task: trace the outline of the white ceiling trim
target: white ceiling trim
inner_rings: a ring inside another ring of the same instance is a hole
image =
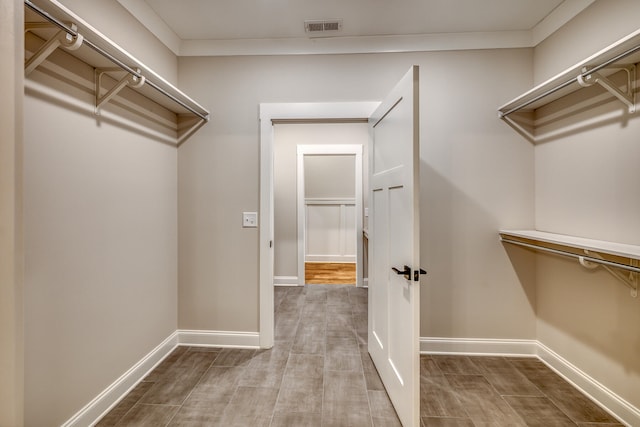
[[[532,29],[532,38],[533,46],[536,46],[564,25],[570,20],[585,9],[596,0],[566,0]]]
[[[255,39],[225,40],[187,40],[182,42],[179,56],[223,56],[246,55],[293,55],[326,54],[387,53],[394,52],[416,52],[457,50],[531,47],[531,31],[509,31],[511,32],[467,33],[457,33],[385,36],[310,38]]]
[[[456,50],[534,47],[552,34],[596,0],[566,0],[531,30],[491,32],[446,33],[430,34],[382,36],[307,38],[254,39],[210,40],[181,40],[177,35],[156,13],[144,0],[116,0],[174,53],[178,56],[227,56],[272,55],[342,54],[435,51]]]
[[[151,32],[177,56],[180,56],[180,48],[182,41],[179,37],[149,5],[143,0],[117,0],[122,6]]]

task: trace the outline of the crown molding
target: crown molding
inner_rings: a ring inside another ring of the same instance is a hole
[[[593,3],[596,0],[566,0],[562,3],[541,21],[531,30],[532,36],[532,43],[533,47],[540,43],[560,28]]]
[[[530,30],[490,32],[433,33],[429,34],[346,37],[332,37],[261,39],[197,40],[182,40],[144,0],[116,0],[177,56],[227,56],[284,55],[343,54],[405,52],[419,52],[478,49],[527,48],[534,47],[556,31],[596,0],[566,0],[546,17]]]
[[[144,0],[117,0],[121,5],[175,54],[176,56],[180,56],[180,48],[182,40]]]

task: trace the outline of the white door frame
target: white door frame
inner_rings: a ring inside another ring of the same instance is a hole
[[[363,265],[363,241],[362,228],[363,224],[362,199],[362,145],[352,144],[322,144],[306,145],[302,144],[297,146],[297,219],[298,241],[297,247],[298,257],[298,284],[304,287],[305,281],[306,227],[305,181],[304,176],[304,157],[308,155],[353,155],[355,159],[355,206],[356,216],[355,220],[356,234],[356,286],[360,288],[363,284],[363,275],[361,270]]]
[[[273,120],[357,120],[368,119],[378,106],[379,102],[344,102],[339,103],[260,103],[260,211],[259,220],[259,289],[259,339],[261,348],[272,348],[274,341],[274,292],[273,288],[274,256],[273,246],[274,232],[273,187]]]

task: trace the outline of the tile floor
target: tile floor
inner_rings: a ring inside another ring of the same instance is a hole
[[[311,285],[304,287],[277,287],[275,293],[275,347],[269,350],[223,349],[179,347],[99,422],[98,426],[209,426],[276,427],[285,426],[360,427],[394,427],[400,424],[366,349],[367,331],[367,290],[351,286]],[[537,360],[519,358],[448,356],[422,356],[421,361],[421,414],[423,427],[434,426],[545,426],[613,427],[621,425]]]

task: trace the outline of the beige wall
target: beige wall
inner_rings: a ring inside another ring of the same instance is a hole
[[[61,425],[144,357],[177,329],[177,148],[114,121],[94,116],[91,111],[93,95],[76,76],[85,76],[86,69],[58,52],[28,77],[25,90],[24,155],[25,321],[25,425],[41,427]],[[131,26],[124,9],[117,13],[116,2],[100,1],[78,11],[88,22],[111,22],[110,28],[136,37],[136,44],[147,39],[138,28]],[[106,109],[136,123],[143,119],[111,104]],[[144,56],[153,62],[156,43],[148,43]],[[64,63],[59,75],[50,65],[53,61]],[[163,64],[165,53],[163,49],[156,58]],[[121,33],[123,48],[127,48],[126,38]]]
[[[355,155],[330,155],[328,156],[305,156],[304,160],[305,184],[305,197],[312,198],[355,198]]]
[[[22,235],[22,173],[23,67],[24,61],[22,27],[23,17],[23,2],[15,0],[0,0],[0,60],[0,91],[3,95],[0,105],[0,427],[18,427],[23,425],[23,390],[24,384],[23,373],[23,258]]]
[[[534,85],[550,78],[573,65],[589,57],[595,53],[634,31],[639,29],[638,17],[640,13],[640,3],[636,0],[597,0],[575,18],[537,46],[534,51]]]
[[[496,107],[530,87],[532,80],[531,50],[524,49],[403,54],[337,55],[274,57],[183,58],[179,61],[180,86],[189,93],[196,93],[213,114],[212,122],[179,149],[180,328],[193,329],[258,331],[258,231],[241,228],[241,211],[258,209],[259,175],[259,146],[258,105],[262,102],[325,102],[381,100],[413,63],[421,66],[421,102],[422,260],[430,275],[423,287],[421,335],[451,337],[535,338],[534,292],[530,273],[522,285],[496,234],[500,227],[533,227],[533,147],[497,118]]]
[[[640,156],[640,116],[627,114],[622,104],[605,94],[597,103],[583,110],[564,110],[563,119],[551,119],[554,113],[563,113],[559,106],[550,106],[538,113],[538,119],[548,122],[537,131],[543,137],[553,130],[562,136],[549,137],[535,147],[536,177],[536,227],[541,230],[638,245],[640,241],[640,201],[638,160]],[[589,271],[580,267],[577,263],[551,256],[539,255],[537,260],[538,304],[538,338],[544,344],[634,405],[640,407],[640,301],[631,297],[626,287],[603,270]],[[596,50],[639,28],[640,3],[636,1],[598,1],[537,48],[535,53],[537,74],[554,74],[588,56]],[[604,94],[602,88],[593,88],[563,101],[563,105],[570,105],[574,100],[589,103],[588,93]]]
[[[297,195],[296,185],[297,153],[297,144],[361,144],[365,149],[368,142],[368,126],[364,123],[326,123],[324,124],[278,124],[274,126],[274,235],[275,239],[274,266],[274,276],[297,277],[297,207],[296,203]],[[366,175],[367,162],[363,159],[363,170]],[[366,182],[363,182],[363,192],[366,193]]]

